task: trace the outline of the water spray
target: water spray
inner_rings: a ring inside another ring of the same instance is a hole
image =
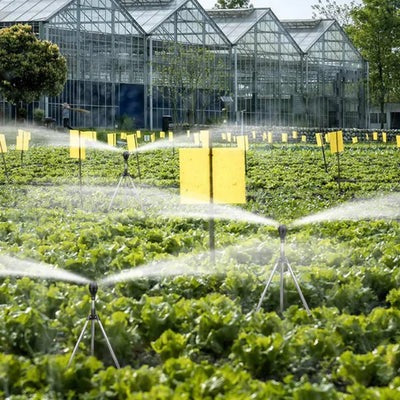
[[[130,155],[129,151],[123,151],[122,155],[124,162],[124,168],[116,188],[110,202],[108,209],[109,212],[113,204],[115,198],[119,190],[122,183],[127,180],[132,190],[133,195],[135,196],[141,206],[139,199],[137,195],[137,190],[131,175],[129,172],[129,167],[128,162]]]
[[[311,312],[306,301],[296,277],[285,254],[285,243],[287,232],[287,225],[279,225],[277,230],[280,238],[280,255],[274,266],[272,271],[268,279],[257,306],[256,311],[260,309],[263,301],[274,276],[279,267],[280,275],[280,312],[283,313],[284,307],[284,276],[285,272],[289,272],[293,280],[304,307],[309,315],[311,315]]]
[[[72,353],[68,363],[67,368],[69,368],[74,358],[80,343],[82,340],[86,329],[90,320],[91,326],[91,356],[94,356],[94,349],[95,327],[95,323],[97,322],[99,326],[105,340],[110,353],[116,367],[119,369],[120,367],[119,363],[113,350],[110,342],[104,328],[96,312],[95,307],[96,295],[98,290],[98,286],[97,282],[91,281],[88,286],[91,297],[91,310],[78,339]]]

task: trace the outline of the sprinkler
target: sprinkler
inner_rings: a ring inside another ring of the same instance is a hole
[[[280,272],[280,312],[283,313],[284,307],[284,276],[285,272],[289,272],[293,280],[304,307],[309,315],[311,315],[311,312],[306,301],[302,292],[300,286],[294,273],[285,254],[285,241],[287,233],[287,226],[282,224],[278,228],[278,234],[280,238],[280,255],[274,266],[272,271],[268,279],[257,306],[256,311],[260,309],[263,301],[268,289],[271,284],[273,276],[277,272],[278,268]]]
[[[91,326],[91,355],[94,356],[94,348],[95,326],[96,321],[99,326],[108,347],[110,353],[115,365],[119,370],[120,366],[103,326],[96,312],[95,307],[95,302],[96,296],[98,289],[98,285],[96,281],[91,281],[88,286],[91,297],[91,310],[89,315],[87,318],[83,328],[74,348],[68,363],[67,368],[71,365],[73,358],[74,358],[80,343],[82,340],[86,329],[90,320]]]

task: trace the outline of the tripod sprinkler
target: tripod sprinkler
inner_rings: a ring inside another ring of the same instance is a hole
[[[95,300],[98,289],[98,284],[94,281],[92,281],[89,285],[89,291],[91,295],[91,299],[94,300]]]
[[[127,162],[129,158],[130,154],[129,151],[124,151],[122,154],[123,157],[125,162]]]
[[[287,228],[286,225],[279,225],[278,229],[278,233],[282,243],[285,241],[286,236],[287,232]]]

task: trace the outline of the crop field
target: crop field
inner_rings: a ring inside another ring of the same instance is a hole
[[[340,154],[340,188],[338,180],[337,157],[326,149],[327,172],[324,167],[321,149],[313,143],[251,143],[246,155],[246,204],[215,207],[215,263],[209,251],[209,207],[179,204],[179,152],[177,148],[160,148],[131,155],[127,163],[135,185],[126,180],[118,187],[123,169],[123,142],[115,149],[87,148],[83,163],[69,157],[69,148],[36,142],[33,132],[30,148],[22,155],[11,144],[0,165],[0,399],[28,399],[241,400],[334,399],[387,400],[400,398],[400,151],[393,142],[345,143],[345,151]],[[263,300],[259,300],[283,248],[311,313],[305,309],[291,274],[285,273],[283,300],[279,274],[275,274]],[[94,304],[105,333],[96,319],[94,341],[91,336],[91,324],[83,331]],[[286,241],[282,244],[276,228],[283,223],[288,227]],[[90,281],[98,282],[97,298],[87,289]],[[106,337],[110,343],[121,368],[116,367]]]

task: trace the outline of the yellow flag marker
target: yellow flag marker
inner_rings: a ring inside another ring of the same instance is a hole
[[[18,130],[18,135],[16,139],[16,150],[22,151],[26,151],[29,149],[30,133],[30,132]]]
[[[139,130],[136,131],[136,136],[137,138],[141,138],[141,131]]]
[[[138,146],[137,145],[137,139],[135,134],[130,134],[132,135],[127,135],[127,145],[128,151],[132,151],[136,150]]]
[[[387,133],[386,132],[382,132],[382,140],[385,144],[387,141]]]
[[[252,131],[252,138],[255,139],[256,139],[256,131]]]
[[[396,139],[397,147],[400,148],[400,135],[396,135]]]
[[[268,133],[264,132],[262,134],[262,140],[265,141],[267,140],[267,134]]]
[[[213,192],[213,197],[212,201],[215,203],[234,204],[245,203],[245,162],[244,151],[236,148],[212,148]],[[179,149],[180,175],[180,185],[181,203],[188,204],[199,204],[210,203],[210,149]]]
[[[160,132],[160,138],[165,139],[165,132],[161,131]]]
[[[18,135],[16,136],[20,136],[24,138],[24,140],[26,140],[30,141],[31,139],[31,132],[20,129],[18,129]]]
[[[188,131],[187,129],[186,134],[187,132],[187,137],[190,137],[191,134],[189,129]]]
[[[344,150],[343,137],[343,133],[342,131],[338,131],[336,132],[331,132],[329,135],[330,150],[332,154],[334,153],[343,152]]]
[[[237,147],[242,150],[247,151],[249,150],[248,137],[247,135],[241,135],[237,136]]]
[[[297,139],[298,137],[298,132],[296,131],[292,131],[292,137],[293,139]]]
[[[369,141],[369,134],[367,133],[366,132],[365,137],[366,141]]]
[[[323,145],[322,134],[320,133],[316,133],[315,135],[316,139],[316,142],[318,147],[322,147]]]
[[[286,133],[282,133],[282,141],[283,143],[287,143],[288,141],[288,134]]]
[[[329,143],[330,138],[329,134],[325,134],[324,139],[325,137],[325,142],[328,143]]]
[[[0,153],[6,153],[7,151],[6,139],[4,134],[0,134]]]
[[[210,135],[208,130],[200,130],[199,136],[202,147],[207,148],[209,147],[210,139]]]
[[[373,134],[373,140],[376,141],[378,140],[378,132],[374,131]]]
[[[151,136],[151,142],[155,142],[156,141],[156,137],[155,133],[152,133]]]
[[[174,140],[174,136],[173,132],[169,131],[168,134],[169,141],[173,141]]]
[[[109,146],[116,146],[116,133],[108,133],[107,136],[107,142]]]
[[[352,137],[352,143],[354,144],[358,143],[358,137]]]
[[[122,140],[126,140],[127,134],[126,132],[121,132],[120,135],[120,139]]]
[[[271,131],[269,131],[268,134],[268,143],[271,144],[273,143],[273,135]]]
[[[225,141],[227,140],[227,134],[226,133],[222,133],[221,136],[222,140],[226,140]]]
[[[227,135],[227,141],[230,142],[232,141],[232,135],[229,131],[226,135]]]
[[[302,135],[301,137],[301,141],[305,143],[307,142],[307,136],[306,135]]]
[[[83,160],[86,158],[85,147],[85,138],[81,136],[80,132],[75,130],[71,130],[70,133],[70,158],[74,158]]]

